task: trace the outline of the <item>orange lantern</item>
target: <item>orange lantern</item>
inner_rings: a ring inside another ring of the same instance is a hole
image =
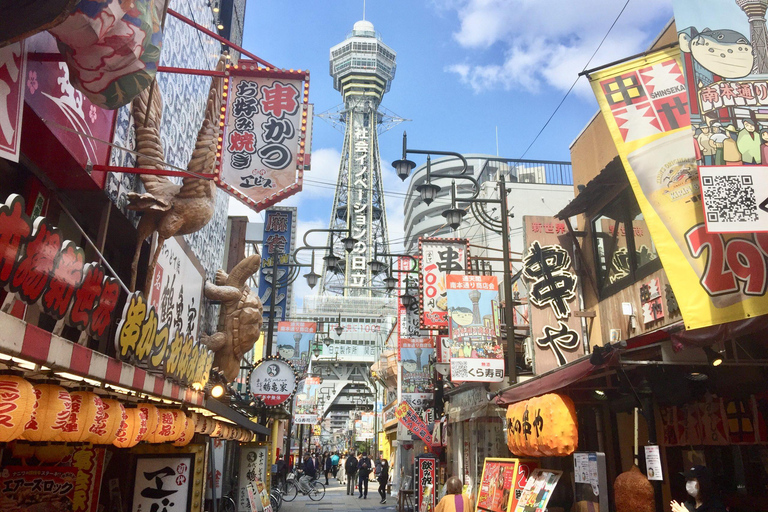
[[[148,440],[149,437],[154,435],[158,425],[159,416],[158,409],[155,405],[148,403],[138,404],[138,408],[143,409],[147,419],[146,422],[146,432],[138,441]]]
[[[91,392],[85,391],[75,391],[70,394],[72,404],[70,415],[66,423],[57,439],[66,442],[90,442],[92,437],[105,428],[104,407],[102,400],[99,396]]]
[[[185,425],[184,429],[182,433],[173,443],[174,446],[185,446],[190,443],[195,433],[195,424],[193,418],[189,416],[185,416]]]
[[[104,406],[104,411],[105,419],[103,432],[94,438],[92,442],[95,444],[113,444],[117,436],[118,429],[120,428],[126,416],[125,408],[121,403],[114,399],[102,399]]]
[[[73,453],[73,448],[64,444],[46,444],[42,445],[35,446],[35,456],[41,463],[50,464],[57,464]]]
[[[158,425],[153,435],[149,436],[145,439],[151,443],[162,443],[176,440],[180,436],[184,429],[185,415],[182,411],[171,409],[158,409]]]
[[[0,442],[9,442],[22,436],[25,425],[31,420],[36,402],[33,385],[21,377],[14,375],[0,375]]]
[[[203,429],[200,433],[207,435],[211,435],[215,430],[218,422],[211,417],[204,417]]]
[[[218,438],[223,436],[222,435],[224,425],[220,422],[215,420],[213,420],[215,425],[213,429],[210,434],[210,437]]]
[[[510,451],[516,455],[520,455],[540,457],[547,456],[568,456],[576,450],[578,442],[578,431],[575,407],[571,399],[565,396],[554,394],[548,394],[511,405],[506,413],[509,422],[508,445]]]
[[[52,384],[39,384],[34,386],[34,391],[36,398],[36,405],[31,419],[25,426],[23,438],[29,441],[37,442],[54,441],[62,431],[70,416],[72,403],[70,395],[66,389],[60,386]]]
[[[140,407],[126,407],[124,420],[121,424],[116,433],[116,437],[112,444],[119,448],[129,448],[134,446],[140,442],[146,436],[148,428],[147,425],[147,419],[148,413],[146,408]]]

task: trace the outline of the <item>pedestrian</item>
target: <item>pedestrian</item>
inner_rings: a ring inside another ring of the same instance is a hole
[[[316,478],[316,467],[315,463],[309,453],[304,455],[304,461],[303,470],[304,474],[301,478],[299,482],[302,489],[306,492],[309,490],[309,483]]]
[[[470,499],[466,496],[462,494],[463,486],[461,480],[455,476],[451,476],[446,483],[446,495],[440,501],[436,507],[434,512],[469,512],[473,509]]]
[[[287,468],[288,465],[287,460],[288,456],[287,455],[284,457],[278,456],[276,463],[276,474],[278,485],[280,485],[280,488],[285,488],[285,482],[288,471]]]
[[[326,452],[324,459],[324,464],[325,486],[329,485],[329,474],[332,472],[333,468],[331,456]]]
[[[381,497],[381,504],[386,503],[386,489],[389,477],[389,466],[388,461],[380,456],[379,464],[377,464],[377,468],[379,472],[377,476],[377,480],[379,484],[378,491]]]
[[[686,490],[690,498],[682,504],[674,500],[670,503],[672,512],[726,512],[726,508],[721,501],[716,495],[714,482],[711,471],[706,467],[701,465],[697,465],[682,473],[686,480]]]
[[[345,464],[341,463],[338,468],[337,477],[338,482],[343,486],[347,485],[346,484],[346,475]],[[347,453],[343,454],[342,462],[345,462],[346,460]]]
[[[359,494],[358,499],[367,499],[369,475],[370,475],[372,463],[367,453],[363,453],[358,463],[358,478]]]
[[[356,476],[358,465],[358,461],[354,454],[354,452],[350,452],[348,457],[345,463],[345,470],[347,481],[347,495],[353,495],[355,488]]]
[[[339,467],[340,456],[338,451],[335,451],[332,456],[331,458],[332,464],[332,472],[334,477],[337,477],[337,475]]]

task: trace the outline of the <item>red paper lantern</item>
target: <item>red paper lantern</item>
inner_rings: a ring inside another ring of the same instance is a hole
[[[195,432],[195,424],[193,418],[189,416],[185,416],[185,426],[181,435],[174,441],[173,446],[185,446],[190,443],[194,436]]]
[[[32,417],[36,401],[32,384],[20,377],[13,375],[0,375],[0,442],[9,442],[21,437],[25,426]]]
[[[90,442],[93,436],[105,429],[104,406],[101,398],[97,395],[91,392],[85,391],[75,391],[70,393],[72,403],[69,418],[57,440],[67,442]]]
[[[128,407],[124,408],[125,414],[124,418],[117,430],[115,439],[112,444],[119,448],[129,448],[138,444],[142,439],[146,437],[148,428],[148,413],[147,408],[141,407]]]
[[[72,402],[69,392],[63,387],[52,384],[39,384],[34,386],[34,391],[36,398],[36,405],[31,419],[25,426],[23,438],[29,441],[40,442],[53,441],[59,436],[68,421],[71,411]]]
[[[141,437],[140,441],[148,440],[149,437],[154,435],[158,425],[158,421],[159,417],[158,413],[158,409],[155,405],[148,403],[140,403],[137,407],[144,410],[146,415],[147,420],[146,429],[145,435]]]
[[[104,405],[105,423],[104,434],[96,437],[93,441],[94,444],[113,444],[117,436],[117,432],[126,416],[125,408],[121,403],[113,399],[101,399]]]

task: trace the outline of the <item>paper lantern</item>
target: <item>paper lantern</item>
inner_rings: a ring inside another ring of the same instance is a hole
[[[210,434],[210,438],[211,437],[217,438],[222,437],[222,433],[224,425],[220,422],[215,420],[213,420],[215,425],[213,429]]]
[[[43,445],[39,445],[35,447],[35,456],[41,463],[50,464],[57,464],[73,453],[74,448],[65,444],[45,444]]]
[[[146,436],[148,428],[147,423],[148,412],[146,407],[126,407],[124,419],[121,424],[116,433],[115,439],[112,444],[119,448],[129,448],[135,446]]]
[[[8,445],[10,446],[12,457],[23,460],[34,457],[35,453],[35,447],[27,442],[14,441]]]
[[[21,437],[25,426],[33,415],[36,400],[32,384],[17,375],[0,375],[0,442],[9,442]]]
[[[72,402],[69,392],[63,387],[52,384],[39,384],[34,386],[34,391],[36,398],[36,405],[32,417],[25,427],[23,438],[29,441],[37,442],[54,441],[62,431],[70,416]]]
[[[162,443],[176,440],[182,433],[184,429],[186,415],[182,411],[171,409],[158,409],[158,425],[153,435],[149,436],[145,439],[151,443]]]
[[[218,422],[210,417],[204,417],[204,429],[200,432],[205,435],[211,435],[214,431]]]
[[[159,418],[158,409],[155,405],[148,403],[140,403],[137,407],[144,410],[147,419],[146,430],[145,434],[138,440],[141,441],[148,440],[149,437],[154,435],[157,427]]]
[[[195,424],[193,418],[189,416],[185,416],[185,425],[184,429],[182,433],[173,443],[174,446],[185,446],[190,443],[194,436],[195,432]]]
[[[75,391],[70,393],[71,401],[71,411],[68,419],[57,439],[66,442],[89,442],[94,435],[96,435],[105,428],[104,408],[103,403],[100,397],[92,392],[84,391]]]
[[[95,444],[113,444],[117,436],[118,431],[126,417],[125,407],[119,402],[113,399],[102,399],[104,406],[105,423],[104,434],[96,437],[92,442]]]
[[[508,445],[510,451],[516,455],[522,455],[538,457],[551,456],[568,456],[576,450],[578,443],[578,431],[575,407],[571,399],[565,396],[554,394],[549,394],[514,404],[507,410],[507,417],[509,422]]]

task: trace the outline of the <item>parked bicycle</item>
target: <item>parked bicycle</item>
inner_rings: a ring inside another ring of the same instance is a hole
[[[307,483],[301,481],[301,473],[297,473],[295,479],[287,479],[285,483],[285,491],[283,492],[282,499],[287,502],[292,502],[299,493],[308,497],[313,501],[319,501],[325,496],[326,488],[323,483],[316,479],[312,480]]]

